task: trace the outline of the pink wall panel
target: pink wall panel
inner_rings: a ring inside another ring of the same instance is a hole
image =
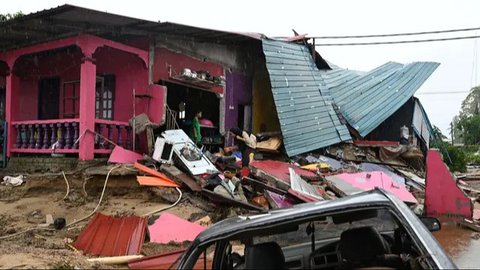
[[[473,211],[473,206],[469,197],[459,188],[450,172],[448,168],[444,163],[438,150],[429,150],[427,154],[426,190],[425,191],[425,209],[428,216],[446,216],[455,219],[461,219],[465,218],[472,219]]]
[[[140,59],[134,55],[117,50],[108,48],[99,48],[95,54],[97,61],[97,74],[115,74],[116,81],[115,84],[115,94],[114,117],[115,121],[127,121],[133,117],[133,90],[134,88],[137,94],[147,94],[148,90],[148,70]],[[136,108],[136,114],[147,112],[148,100],[137,99]]]
[[[18,120],[32,120],[37,119],[38,104],[38,80],[42,78],[56,77],[60,77],[60,118],[63,114],[63,81],[80,80],[80,72],[81,54],[58,54],[48,57],[42,57],[34,62],[20,58],[15,68],[21,78],[20,105],[21,108]],[[148,71],[144,64],[137,56],[114,49],[103,47],[98,49],[94,56],[96,60],[97,72],[98,75],[109,74],[115,74],[116,81],[115,86],[116,88],[114,110],[114,120],[119,121],[128,121],[133,115],[133,101],[132,92],[135,87],[137,94],[148,94]],[[147,113],[148,105],[148,100],[137,99],[136,110],[136,114]]]
[[[51,56],[41,56],[33,59],[29,59],[22,57],[18,59],[15,65],[15,72],[20,78],[20,89],[19,93],[20,97],[18,106],[20,106],[19,115],[17,121],[28,120],[34,120],[38,118],[38,81],[43,78],[60,77],[60,91],[59,104],[60,108],[59,112],[61,117],[63,114],[63,90],[62,86],[64,81],[78,80],[80,76],[79,74],[81,54],[77,52],[78,53],[68,54],[64,53]]]
[[[33,79],[26,80],[20,80],[19,101],[20,111],[19,109],[18,119],[15,119],[16,121],[33,120],[37,119],[38,109],[38,101],[37,103],[38,95],[38,81]]]
[[[171,74],[172,76],[180,74],[184,68],[188,68],[194,71],[199,70],[204,70],[209,72],[213,76],[223,76],[224,72],[223,67],[217,64],[206,62],[180,54],[174,52],[163,48],[156,48],[155,53],[154,65],[153,80],[156,82],[160,80],[169,80],[169,69],[171,69]],[[215,87],[211,90],[218,93],[223,93],[223,87]]]
[[[165,94],[167,90],[166,87],[154,84],[150,86],[149,93],[152,96],[149,107],[149,112],[148,114],[151,121],[158,124],[161,124],[162,122],[164,111],[164,105],[166,101],[165,98]]]

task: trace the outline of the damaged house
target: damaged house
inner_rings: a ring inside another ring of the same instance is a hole
[[[134,117],[144,114],[149,118],[144,124],[165,129],[184,129],[188,135],[190,121],[198,110],[202,110],[205,121],[201,122],[205,144],[220,146],[224,143],[222,135],[226,129],[236,126],[248,127],[251,122],[251,73],[249,69],[250,57],[247,52],[252,42],[258,44],[260,38],[242,34],[216,31],[170,23],[157,23],[68,5],[27,15],[2,23],[3,34],[0,40],[0,86],[2,102],[2,115],[7,126],[3,142],[5,157],[49,154],[53,153],[77,157],[83,161],[110,154],[116,145],[142,153],[150,153],[152,146],[144,138],[148,135],[139,124],[135,124]]]
[[[152,125],[161,129],[183,129],[188,135],[193,117],[197,111],[203,111],[202,128],[203,142],[209,149],[225,145],[225,132],[234,126],[253,132],[281,132],[286,154],[293,156],[354,139],[383,140],[398,140],[400,126],[407,126],[425,150],[428,145],[431,129],[426,115],[419,101],[412,96],[438,65],[434,63],[414,63],[406,65],[391,62],[369,72],[359,72],[343,69],[327,63],[316,53],[316,65],[312,59],[311,49],[294,43],[268,39],[259,34],[225,32],[169,23],[156,23],[68,5],[64,5],[2,23],[5,30],[0,45],[0,88],[3,92],[6,127],[5,156],[55,153],[76,156],[81,160],[90,160],[97,156],[111,154],[114,144],[143,153],[151,153],[151,137],[146,144],[145,133],[139,133],[129,121],[141,114],[147,115]]]
[[[326,64],[321,69],[314,63],[311,52],[306,46],[263,39],[263,46],[279,123],[283,136],[287,155],[294,156],[341,142],[363,139],[377,141],[398,141],[400,137],[400,127],[407,126],[416,142],[425,152],[428,148],[432,129],[427,116],[419,100],[412,96],[439,65],[437,63],[417,62],[406,65],[390,62],[368,72],[358,72]]]

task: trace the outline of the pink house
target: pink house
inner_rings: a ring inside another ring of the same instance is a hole
[[[189,100],[193,105],[186,110],[191,116],[199,103],[213,121],[217,133],[224,132],[226,123],[233,117],[228,112],[235,100],[222,100],[230,86],[219,84],[201,85],[183,80],[180,75],[184,69],[207,71],[209,75],[217,77],[231,76],[231,70],[237,70],[238,62],[230,61],[231,55],[235,55],[234,49],[217,44],[217,50],[224,50],[226,57],[215,59],[216,51],[202,53],[186,48],[181,41],[171,43],[174,37],[182,39],[193,29],[192,39],[198,39],[198,28],[146,21],[72,6],[65,5],[56,8],[31,14],[0,24],[4,34],[0,38],[0,91],[4,96],[0,95],[0,115],[7,122],[6,155],[44,154],[59,153],[78,155],[79,160],[90,160],[99,155],[109,154],[114,148],[110,141],[132,150],[134,135],[128,121],[135,115],[146,113],[151,121],[161,125],[165,123],[167,105],[176,108],[179,100]],[[256,40],[242,35],[206,30],[215,33],[222,33],[229,39],[237,37],[242,41]],[[146,152],[144,143],[138,142],[135,151]],[[238,83],[246,83],[237,79]]]

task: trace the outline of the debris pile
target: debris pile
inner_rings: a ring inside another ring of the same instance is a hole
[[[416,213],[436,216],[449,215],[472,229],[480,228],[477,224],[480,212],[474,208],[474,202],[480,199],[480,192],[470,182],[455,179],[441,159],[440,153],[436,150],[427,151],[426,156],[418,149],[409,145],[401,145],[395,142],[377,141],[357,141],[332,146],[322,151],[286,158],[279,150],[282,144],[280,136],[270,136],[265,139],[258,137],[258,144],[263,148],[255,149],[247,166],[243,166],[241,153],[220,148],[214,154],[199,147],[181,130],[167,130],[156,139],[152,156],[138,154],[121,148],[114,150],[108,162],[116,164],[110,166],[99,202],[91,214],[82,219],[64,224],[57,231],[92,217],[72,243],[71,248],[78,250],[89,256],[100,256],[88,260],[104,264],[126,264],[134,268],[168,267],[179,258],[187,245],[208,226],[228,216],[254,212],[259,213],[303,203],[330,200],[377,188],[386,190],[406,203]],[[110,216],[97,212],[102,201],[110,174],[133,175],[140,187],[172,205],[137,216],[129,214],[118,217]],[[199,207],[205,215],[192,217],[187,220],[170,212],[165,212],[186,200]],[[169,249],[142,255],[142,247],[149,244],[170,245]],[[216,210],[222,210],[223,214],[216,216]],[[89,171],[99,171],[93,167]]]

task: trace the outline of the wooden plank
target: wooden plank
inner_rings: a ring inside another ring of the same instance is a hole
[[[196,181],[196,180],[180,170],[175,166],[173,165],[167,166],[169,165],[163,165],[159,168],[167,175],[175,181],[179,183],[182,183],[189,187],[192,191],[199,192],[203,189],[201,187]]]
[[[266,212],[266,210],[262,208],[249,203],[247,203],[233,199],[211,191],[207,189],[202,189],[202,194],[214,203],[226,205],[239,207],[251,210],[255,210],[261,212]]]

